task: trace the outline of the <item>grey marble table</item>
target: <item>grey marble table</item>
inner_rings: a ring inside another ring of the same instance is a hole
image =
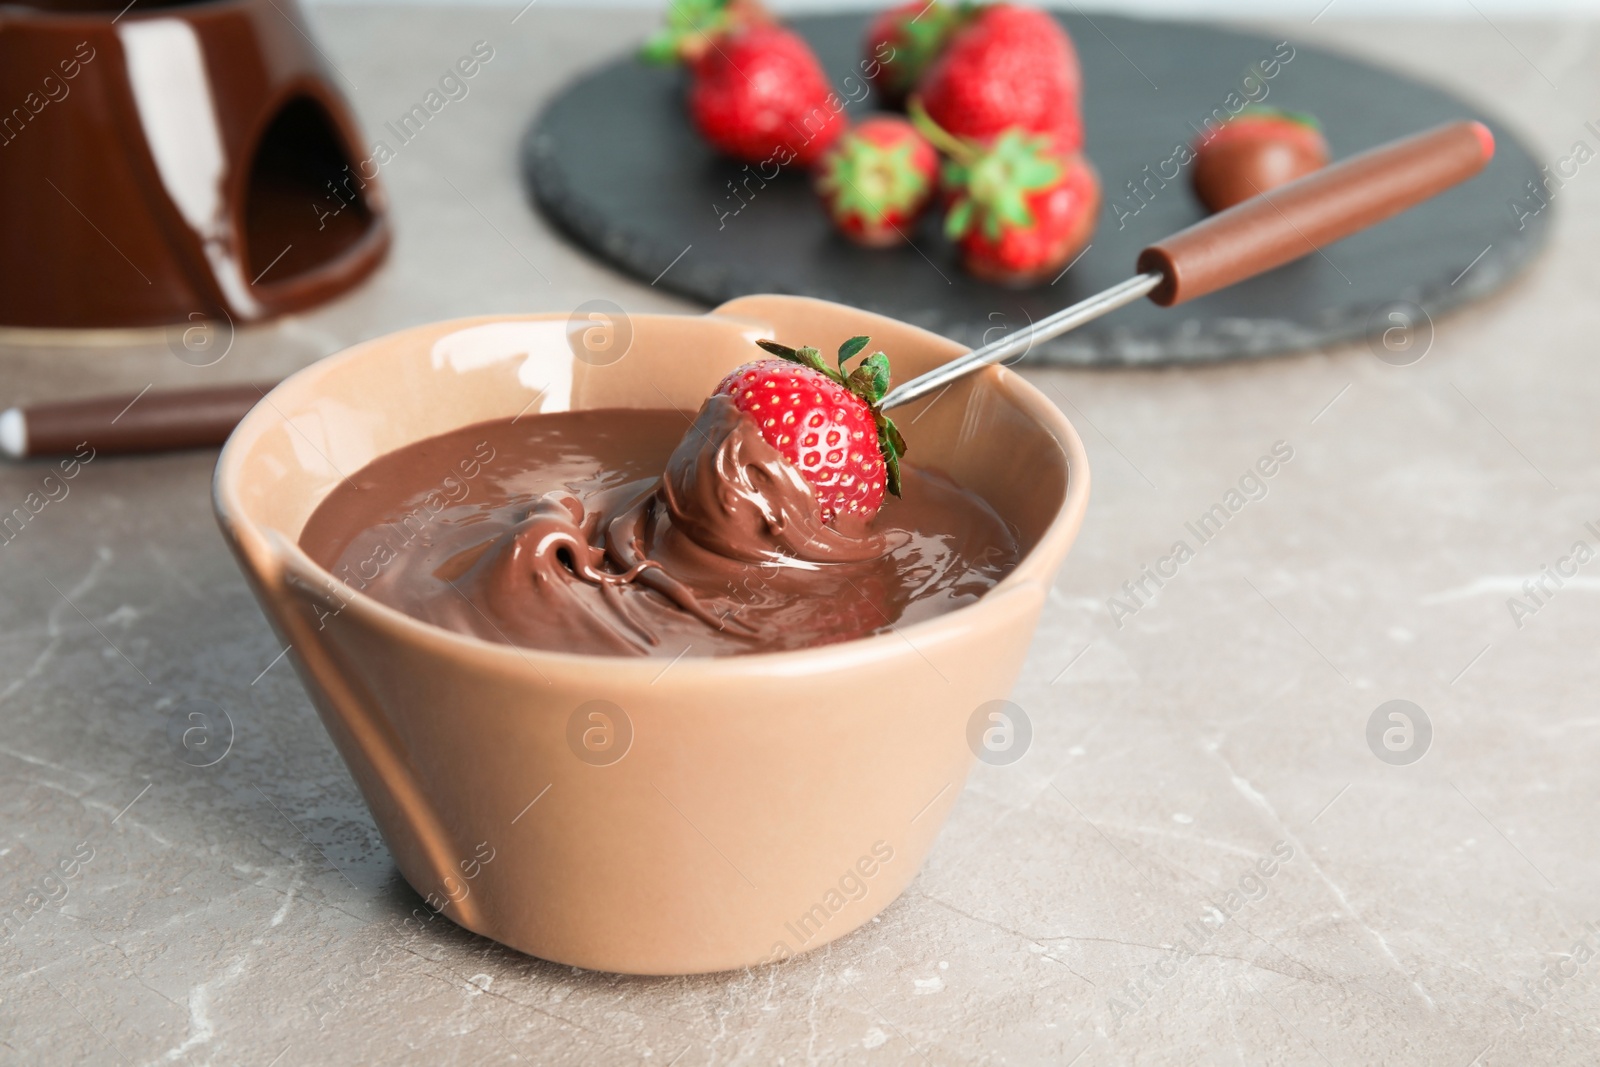
[[[1599,405],[1600,163],[1586,164],[1554,196],[1558,227],[1543,262],[1496,300],[1437,323],[1426,359],[1394,367],[1361,345],[1265,364],[1163,372],[1026,371],[1082,428],[1095,466],[1094,501],[1013,696],[1035,724],[1031,750],[1012,766],[979,766],[911,891],[859,933],[769,970],[682,979],[621,978],[542,963],[437,922],[422,936],[401,926],[415,903],[211,523],[208,453],[92,461],[0,553],[0,911],[20,915],[0,937],[0,1062],[25,1064],[724,1063],[1593,1064],[1600,1049],[1600,864],[1595,812],[1600,800],[1600,563],[1571,557],[1576,542],[1600,547]],[[475,40],[496,51],[473,85],[385,168],[398,233],[393,258],[371,284],[332,307],[240,335],[226,360],[202,371],[179,362],[159,343],[120,350],[10,345],[0,352],[8,401],[273,376],[371,335],[430,319],[489,311],[564,310],[601,296],[635,310],[688,309],[575,253],[528,210],[515,171],[516,142],[532,109],[564,79],[644,33],[649,14],[525,9],[317,8],[312,18],[369,131],[408,109]],[[1317,21],[1314,3],[1282,33],[1381,59],[1447,85],[1516,120],[1552,164],[1595,137],[1600,81],[1595,24],[1436,23]],[[235,735],[226,757],[209,769],[186,764],[174,727],[195,700],[225,708]],[[1375,710],[1410,700],[1431,725],[1396,752],[1367,738]],[[46,471],[27,464],[0,469],[0,511],[22,504]],[[1185,524],[1237,498],[1238,510],[1204,542]],[[1275,447],[1293,455],[1259,483],[1245,476]],[[1132,598],[1147,565],[1175,575]]]

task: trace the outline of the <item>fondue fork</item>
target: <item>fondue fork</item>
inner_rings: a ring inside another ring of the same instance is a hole
[[[1165,308],[1194,299],[1321,250],[1322,246],[1384,221],[1478,174],[1494,155],[1493,135],[1480,122],[1462,121],[1443,125],[1378,147],[1246,200],[1142,250],[1131,278],[891,389],[877,406],[884,409],[902,405],[941,388],[976,369],[1025,353],[1034,343],[1051,339],[1146,296]]]

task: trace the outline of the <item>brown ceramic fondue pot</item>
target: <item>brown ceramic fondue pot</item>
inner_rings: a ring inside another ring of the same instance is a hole
[[[136,0],[28,0],[0,5],[0,271],[0,326],[71,329],[158,326],[203,317],[246,323],[325,301],[364,278],[382,259],[389,239],[381,193],[344,100],[315,49],[295,0]]]

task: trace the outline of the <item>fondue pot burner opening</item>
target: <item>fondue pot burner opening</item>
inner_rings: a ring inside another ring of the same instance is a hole
[[[383,198],[349,108],[319,55],[295,0],[30,0],[0,6],[0,270],[0,326],[80,329],[160,326],[203,318],[256,321],[324,302],[361,281],[380,263],[390,241]]]

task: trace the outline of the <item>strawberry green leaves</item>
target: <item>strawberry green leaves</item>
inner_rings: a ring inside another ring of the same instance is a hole
[[[1029,194],[1050,188],[1061,180],[1063,163],[1051,155],[1048,139],[1013,128],[1007,130],[988,148],[969,162],[952,161],[947,165],[946,178],[951,187],[959,190],[946,219],[946,235],[957,241],[975,224],[982,225],[989,240],[998,240],[1006,228],[1025,229],[1034,225],[1034,216],[1028,204]]]
[[[915,161],[916,144],[910,141],[894,145],[880,145],[855,134],[846,133],[839,148],[827,157],[817,183],[820,191],[837,205],[837,210],[873,223],[905,213],[924,201],[930,190],[931,180]]]
[[[962,196],[953,203],[946,217],[945,224],[945,232],[953,241],[966,234],[971,227],[976,210],[975,203],[970,197]]]
[[[844,370],[845,363],[856,356],[866,347],[870,340],[869,336],[861,335],[853,337],[841,344],[838,350],[838,366],[841,372]]]
[[[767,339],[756,341],[757,345],[770,354],[819,372],[847,388],[871,407],[887,392],[889,376],[888,356],[881,352],[874,353],[847,376],[845,368],[847,362],[858,355],[868,345],[870,338],[866,336],[855,336],[841,344],[838,350],[838,370],[828,366],[815,347],[792,348]]]
[[[898,498],[901,494],[901,482],[900,459],[907,450],[906,444],[896,425],[878,409],[874,408],[873,412],[879,433],[879,445],[884,458],[886,474],[886,490]]]
[[[894,422],[881,411],[879,404],[890,388],[891,374],[889,357],[883,351],[872,352],[846,374],[846,364],[859,355],[869,344],[870,337],[863,335],[847,339],[838,348],[837,369],[827,366],[818,349],[811,347],[793,348],[768,339],[757,340],[756,345],[770,354],[821,373],[843,386],[862,401],[871,413],[878,432],[878,444],[885,464],[886,488],[892,495],[899,496],[901,492],[900,458],[907,452],[906,442]]]
[[[640,51],[640,59],[655,65],[670,65],[684,58],[685,53],[730,29],[735,21],[731,3],[727,0],[674,0],[668,7],[666,26],[650,37]]]
[[[758,340],[757,345],[771,354],[821,373],[837,381],[842,381],[841,375],[827,366],[821,357],[819,350],[813,347],[792,348],[769,340]]]
[[[869,39],[868,51],[882,61],[882,72],[874,80],[893,97],[899,97],[911,91],[948,42],[952,35],[976,14],[978,6],[970,3],[950,4],[930,0],[924,5],[907,7],[890,12],[875,25],[881,36],[875,41]],[[884,46],[890,49],[887,60],[881,57]]]
[[[890,375],[888,357],[880,351],[866,358],[848,377],[845,384],[850,390],[868,402],[869,406],[876,404],[888,390]]]
[[[885,352],[877,351],[863,359],[843,382],[847,388],[863,400],[871,412],[878,431],[878,443],[885,465],[885,486],[888,492],[897,497],[901,495],[900,459],[906,452],[907,446],[897,427],[880,409],[879,404],[889,388],[891,376],[889,360]],[[841,373],[847,359],[864,349],[869,339],[863,336],[854,338],[839,347]]]
[[[941,128],[929,115],[919,99],[913,98],[907,108],[914,126],[949,158],[944,167],[943,184],[956,192],[945,218],[946,237],[958,242],[977,225],[990,241],[998,241],[1006,229],[1028,229],[1036,224],[1028,199],[1031,194],[1047,190],[1061,181],[1066,165],[1054,152],[1049,138],[1015,127],[1007,128],[988,146],[961,138]]]

